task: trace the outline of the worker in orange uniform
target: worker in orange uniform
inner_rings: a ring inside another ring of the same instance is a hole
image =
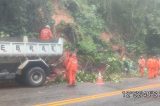
[[[144,71],[146,63],[145,58],[144,60],[143,56],[140,56],[140,59],[138,61],[140,74],[142,78],[144,75]]]
[[[63,64],[65,68],[66,72],[65,70],[65,77],[69,83],[68,75],[68,72],[67,67],[69,60],[71,54],[69,50],[67,49],[64,53],[64,60]]]
[[[150,79],[154,77],[154,61],[152,57],[151,57],[147,60],[147,64],[148,74],[148,78]]]
[[[155,79],[158,75],[159,66],[159,62],[157,58],[156,57],[155,55],[153,59],[154,63],[154,73],[153,71],[154,75]]]
[[[49,25],[46,25],[45,28],[44,28],[40,31],[40,35],[39,36],[40,40],[47,41],[47,40],[51,40],[53,37],[53,35],[51,29]]]
[[[160,56],[158,59],[158,64],[159,68],[158,71],[158,75],[160,75]]]
[[[78,62],[77,58],[76,53],[73,53],[69,59],[67,66],[68,76],[69,82],[69,86],[74,86],[76,82],[76,73],[78,69]]]

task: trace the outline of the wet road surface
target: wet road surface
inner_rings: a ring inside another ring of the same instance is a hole
[[[127,90],[130,88],[132,89],[135,88],[134,91],[158,91],[159,96],[160,95],[159,90],[160,92],[160,78],[149,80],[146,78],[127,78],[129,79],[125,79],[120,83],[116,83],[108,82],[107,81],[105,85],[97,85],[93,83],[78,83],[77,86],[73,87],[68,87],[67,84],[60,84],[58,85],[54,84],[47,86],[40,87],[36,88],[24,87],[13,84],[15,83],[9,82],[10,83],[5,85],[1,84],[0,89],[0,106],[43,106],[43,104],[50,106],[56,106],[60,105],[69,106],[159,106],[160,104],[160,96],[158,97],[142,97],[140,98],[131,96],[130,98],[126,97],[123,97],[122,91]],[[58,101],[62,101],[57,103],[54,103]]]

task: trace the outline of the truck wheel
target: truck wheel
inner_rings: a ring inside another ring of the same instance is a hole
[[[34,67],[26,71],[25,76],[25,80],[27,85],[37,87],[37,86],[41,86],[45,81],[46,79],[46,75],[44,71],[41,67]]]
[[[18,84],[23,85],[25,84],[24,79],[22,75],[16,75],[15,78],[15,80]]]

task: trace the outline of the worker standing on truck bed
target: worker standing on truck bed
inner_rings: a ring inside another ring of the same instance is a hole
[[[76,82],[76,73],[78,69],[78,62],[77,58],[76,53],[73,53],[69,59],[67,66],[68,77],[69,81],[69,86],[74,86]]]
[[[43,28],[40,32],[39,39],[42,40],[46,41],[49,40],[53,39],[53,35],[51,29],[49,25],[46,25],[45,28]]]

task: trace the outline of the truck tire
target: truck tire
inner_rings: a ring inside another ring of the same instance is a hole
[[[27,85],[35,87],[40,86],[46,81],[46,75],[44,70],[40,67],[32,67],[34,68],[30,68],[28,71],[27,69],[24,75],[25,75],[25,81]]]

